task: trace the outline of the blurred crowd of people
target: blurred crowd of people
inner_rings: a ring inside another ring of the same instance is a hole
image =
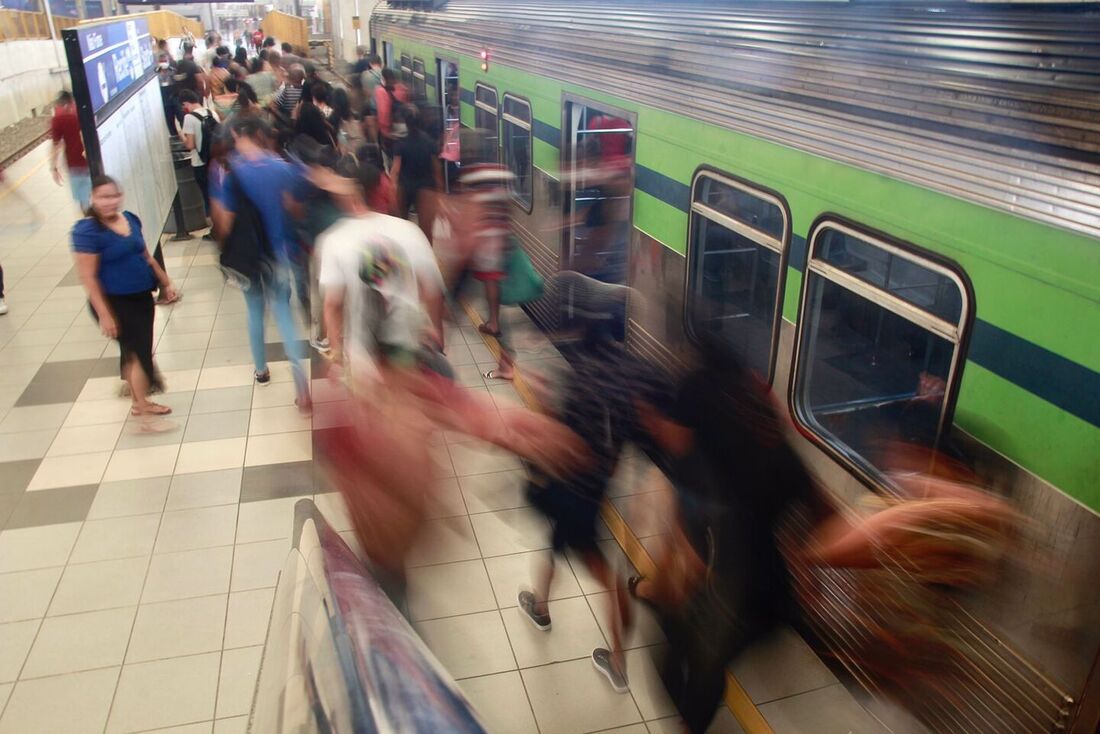
[[[797,544],[797,563],[867,569],[895,550],[909,558],[907,570],[945,584],[971,584],[989,572],[1013,522],[1011,512],[961,474],[929,480],[927,456],[897,483],[904,493],[892,507],[859,519],[839,513],[824,499],[796,452],[767,385],[720,341],[705,341],[675,375],[627,350],[617,324],[625,310],[624,258],[602,261],[615,274],[560,272],[554,285],[570,306],[557,341],[571,368],[546,396],[542,410],[497,411],[490,398],[460,388],[448,361],[446,333],[457,295],[477,280],[484,289],[488,310],[480,330],[499,345],[499,363],[485,378],[513,380],[517,370],[500,315],[501,294],[515,274],[508,265],[516,245],[508,219],[510,173],[498,164],[494,133],[444,128],[442,115],[366,52],[346,86],[329,81],[297,50],[268,38],[230,50],[212,36],[200,60],[187,45],[178,61],[163,51],[159,60],[167,126],[189,151],[196,181],[202,189],[226,276],[244,292],[256,383],[271,381],[264,338],[265,314],[273,313],[293,372],[301,411],[312,410],[311,389],[293,310],[299,307],[313,346],[326,355],[328,385],[342,398],[327,404],[326,429],[318,432],[319,458],[346,499],[360,541],[380,581],[400,597],[406,556],[429,510],[434,481],[430,449],[433,432],[462,432],[513,452],[528,462],[530,503],[550,521],[554,554],[574,553],[611,594],[607,620],[611,647],[594,649],[591,661],[617,692],[630,689],[622,639],[634,622],[631,596],[655,609],[668,641],[658,670],[688,732],[705,732],[722,698],[728,664],[745,649],[800,613],[781,531],[796,514],[814,530]],[[119,341],[135,414],[159,418],[171,410],[148,399],[158,382],[152,351],[153,289],[172,301],[178,296],[168,275],[143,245],[140,221],[122,207],[122,190],[108,177],[91,181],[88,214],[72,231],[78,266],[103,333]],[[651,574],[623,579],[597,544],[599,513],[626,449],[632,444],[654,464],[653,487],[664,492],[668,532]],[[517,606],[536,628],[551,631],[553,558],[517,596]],[[599,220],[616,230],[629,219],[610,214]],[[609,168],[602,185],[613,187],[624,171]],[[444,166],[454,162],[449,193],[444,197]]]

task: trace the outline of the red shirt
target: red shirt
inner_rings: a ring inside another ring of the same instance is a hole
[[[50,132],[51,138],[55,143],[63,140],[66,162],[68,169],[87,169],[88,165],[85,155],[85,150],[81,135],[80,125],[75,106],[71,105],[64,107],[57,107],[51,120]]]
[[[259,49],[264,39],[264,35],[262,31],[257,30],[252,33],[252,38],[253,46]]]

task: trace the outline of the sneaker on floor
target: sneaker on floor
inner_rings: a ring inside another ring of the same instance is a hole
[[[9,309],[4,299],[0,298],[0,316],[8,313]]]
[[[312,348],[322,353],[327,353],[331,351],[329,341],[326,337],[322,339],[313,339],[310,343]]]
[[[270,383],[271,379],[270,370],[266,370],[263,372],[255,372],[254,375],[256,383],[263,385]]]
[[[518,607],[536,628],[543,631],[549,631],[551,628],[551,618],[548,611],[540,614],[535,611],[536,601],[534,593],[528,590],[521,590],[518,595]]]
[[[620,694],[629,692],[629,684],[625,672],[620,673],[613,667],[611,653],[608,649],[602,648],[597,648],[593,650],[591,657],[595,668],[603,674],[608,680],[615,691]]]
[[[309,395],[304,395],[295,399],[295,404],[300,414],[304,416],[308,416],[312,414],[312,401]]]

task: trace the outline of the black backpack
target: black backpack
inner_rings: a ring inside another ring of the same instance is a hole
[[[234,173],[230,171],[226,173],[226,186],[234,190],[237,206],[232,228],[221,244],[220,267],[227,281],[245,291],[253,287],[262,287],[262,282],[271,272],[274,259],[272,248],[259,210],[248,197]]]
[[[197,112],[188,113],[200,121],[201,129],[201,142],[198,149],[200,161],[205,165],[210,159],[210,152],[213,140],[218,131],[219,125],[211,112],[207,111],[207,115],[201,115]]]

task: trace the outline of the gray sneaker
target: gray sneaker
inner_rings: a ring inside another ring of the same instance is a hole
[[[535,595],[530,590],[521,590],[518,595],[518,607],[537,629],[548,632],[551,628],[551,618],[548,612],[540,614],[535,612],[536,600]]]
[[[609,681],[613,689],[618,693],[622,694],[629,692],[629,683],[625,671],[619,672],[615,669],[612,663],[612,656],[610,650],[603,648],[597,648],[593,650],[591,657],[595,668],[603,674]]]

